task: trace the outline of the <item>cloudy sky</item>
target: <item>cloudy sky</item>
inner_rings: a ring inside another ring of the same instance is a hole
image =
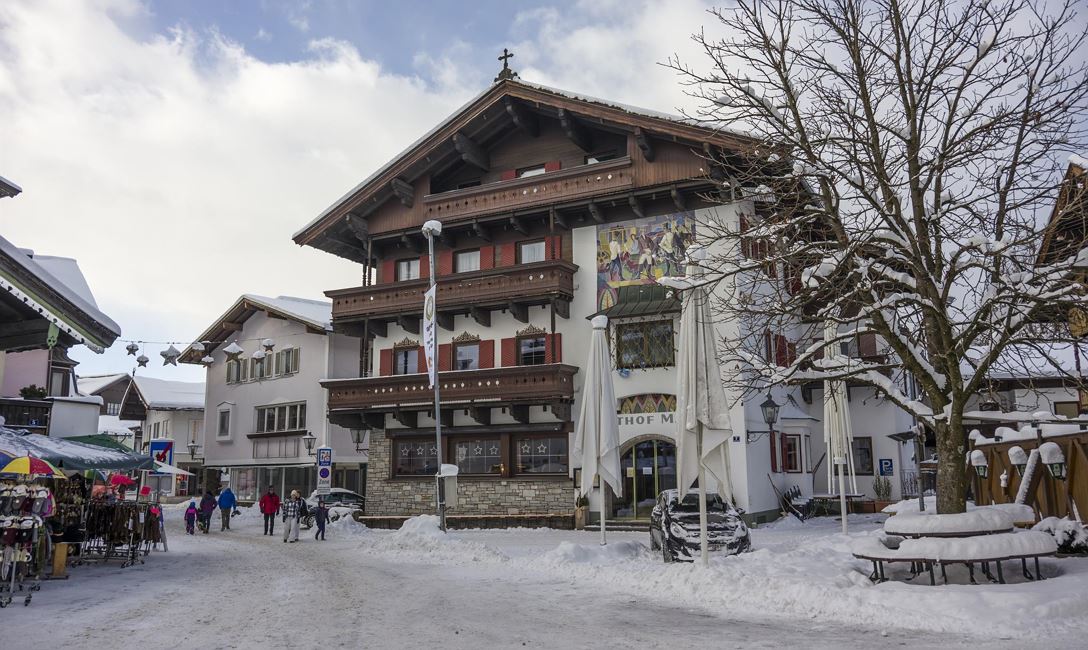
[[[527,80],[668,112],[688,103],[673,74],[657,64],[676,52],[685,60],[700,61],[690,35],[711,22],[701,0],[589,0],[582,2],[448,2],[336,0],[222,2],[218,0],[4,0],[0,5],[0,174],[23,186],[24,194],[0,203],[2,234],[16,244],[44,254],[77,257],[101,308],[122,326],[124,340],[185,341],[197,336],[242,293],[321,298],[324,290],[358,284],[362,267],[319,251],[295,246],[289,237],[337,198],[490,83],[500,65],[495,58],[505,46],[517,52],[512,65]],[[75,348],[82,374],[132,370],[121,341],[103,356]],[[201,380],[200,368],[161,368],[157,345],[147,345],[150,376]]]

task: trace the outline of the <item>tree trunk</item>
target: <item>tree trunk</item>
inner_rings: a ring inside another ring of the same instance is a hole
[[[962,426],[941,421],[936,424],[936,441],[938,461],[936,486],[937,494],[937,511],[939,515],[965,512],[967,480],[964,441]]]

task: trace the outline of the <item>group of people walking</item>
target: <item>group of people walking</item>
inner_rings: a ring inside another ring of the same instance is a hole
[[[271,484],[258,501],[258,507],[264,519],[264,535],[273,536],[276,518],[281,516],[284,525],[283,538],[284,543],[298,542],[301,520],[312,514],[316,525],[315,538],[324,541],[326,525],[328,518],[328,509],[320,497],[314,512],[310,513],[310,509],[297,490],[292,490],[287,500],[282,502]],[[214,510],[218,507],[222,516],[220,531],[230,530],[230,518],[237,513],[237,499],[229,487],[223,489],[217,499],[210,491],[206,491],[198,505],[195,499],[191,500],[185,512],[186,533],[192,535],[198,530],[205,534],[209,532],[210,524]]]

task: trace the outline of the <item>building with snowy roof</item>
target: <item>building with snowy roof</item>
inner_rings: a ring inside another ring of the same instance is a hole
[[[334,450],[333,485],[362,493],[368,458],[366,440],[355,445],[346,429],[326,420],[327,395],[319,382],[329,377],[351,376],[358,372],[360,357],[359,339],[332,331],[330,302],[288,296],[270,297],[244,293],[196,339],[203,350],[190,345],[179,359],[184,363],[202,363],[207,367],[205,404],[203,457],[205,466],[222,472],[240,500],[255,500],[269,484],[282,494],[296,488],[308,496],[316,483],[314,448],[328,446]]]

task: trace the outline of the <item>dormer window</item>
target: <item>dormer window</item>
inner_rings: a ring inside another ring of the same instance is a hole
[[[546,172],[546,166],[542,164],[516,169],[516,178],[526,178],[541,175]]]

